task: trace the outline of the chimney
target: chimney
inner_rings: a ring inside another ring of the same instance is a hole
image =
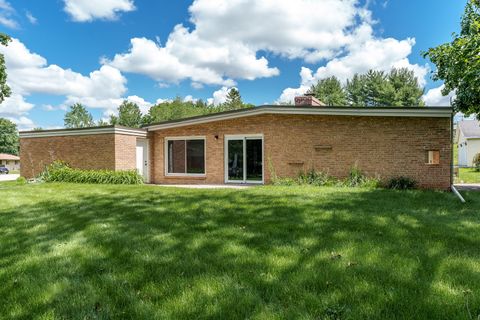
[[[313,93],[307,93],[302,96],[299,96],[295,97],[295,106],[306,106],[317,107],[326,106],[326,105],[315,97]]]

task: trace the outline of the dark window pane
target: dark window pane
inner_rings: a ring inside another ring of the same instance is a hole
[[[250,181],[262,181],[263,175],[262,152],[262,139],[247,139],[246,142],[247,157],[246,164],[247,175],[246,179]]]
[[[185,140],[173,140],[168,142],[168,173],[186,173],[185,162]]]
[[[192,174],[205,174],[205,140],[187,140],[187,173]]]
[[[243,140],[228,140],[228,180],[243,180],[244,179],[243,174]]]

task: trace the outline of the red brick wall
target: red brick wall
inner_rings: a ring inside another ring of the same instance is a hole
[[[323,116],[279,115],[260,115],[157,131],[150,133],[151,161],[151,175],[153,183],[224,183],[224,135],[249,134],[264,134],[265,156],[264,170],[266,182],[271,180],[269,162],[273,167],[278,177],[295,176],[302,170],[313,169],[326,172],[333,176],[341,178],[345,177],[353,165],[357,164],[360,169],[371,176],[378,176],[384,180],[399,175],[412,177],[424,188],[448,189],[450,185],[451,157],[450,128],[450,118],[444,118]],[[165,177],[164,158],[164,137],[185,136],[198,136],[206,136],[206,176],[202,178],[174,177]],[[440,165],[426,165],[426,154],[428,150],[440,150]]]
[[[27,178],[31,178],[36,176],[49,164],[56,160],[61,160],[67,162],[73,167],[83,169],[107,169],[114,170],[133,169],[137,166],[135,161],[136,157],[135,149],[136,145],[136,137],[133,136],[109,134],[100,134],[96,135],[64,136],[53,137],[31,138],[20,138],[21,175]]]

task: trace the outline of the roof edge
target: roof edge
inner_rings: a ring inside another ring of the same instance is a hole
[[[147,133],[147,130],[140,128],[132,128],[123,126],[115,125],[108,126],[103,126],[82,128],[64,129],[41,130],[37,131],[23,131],[19,132],[19,138],[38,138],[43,137],[66,136],[93,135],[102,134],[119,134],[146,137]]]
[[[287,114],[310,115],[324,115],[328,116],[332,115],[349,116],[372,116],[379,117],[383,116],[392,117],[451,117],[454,110],[450,107],[319,107],[297,106],[264,105],[257,107],[229,111],[167,121],[152,124],[142,127],[150,131],[204,123],[232,119],[248,116],[267,114]]]

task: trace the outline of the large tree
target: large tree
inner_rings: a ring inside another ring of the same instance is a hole
[[[143,124],[141,111],[138,105],[132,102],[125,100],[118,108],[119,113],[118,117],[112,115],[110,120],[111,124],[116,124],[125,126],[129,127],[138,128]]]
[[[18,155],[19,147],[19,141],[17,127],[14,123],[7,119],[0,118],[0,153],[4,153]]]
[[[64,124],[66,128],[79,128],[90,127],[95,126],[92,115],[88,112],[84,106],[78,103],[76,103],[70,107],[70,111],[67,112],[64,117]]]
[[[429,58],[437,67],[432,76],[434,80],[444,80],[443,95],[447,95],[455,89],[456,97],[452,102],[452,106],[458,111],[468,114],[476,113],[480,118],[480,0],[470,0],[467,4],[461,22],[461,29],[460,34],[453,34],[453,38],[452,42],[443,44],[429,50],[423,55]]]
[[[244,106],[239,90],[236,88],[231,88],[228,92],[225,103],[223,105],[223,109],[226,110],[233,110],[242,108]]]
[[[424,104],[422,97],[424,90],[419,84],[414,72],[406,68],[398,69],[394,68],[388,73],[380,71],[371,70],[364,74],[355,74],[351,79],[347,80],[345,89],[348,105],[355,106],[368,106],[372,107],[381,106],[423,106]]]
[[[7,73],[5,63],[4,55],[0,53],[0,103],[2,103],[3,102],[5,98],[9,97],[11,93],[11,91],[9,87],[6,82],[7,82]],[[4,46],[8,46],[8,43],[12,40],[9,36],[5,34],[0,32],[0,44]]]
[[[314,85],[312,85],[309,91],[315,95],[315,97],[324,103],[329,106],[342,106],[346,105],[347,101],[346,94],[344,89],[340,81],[334,76],[328,78],[320,80]]]

